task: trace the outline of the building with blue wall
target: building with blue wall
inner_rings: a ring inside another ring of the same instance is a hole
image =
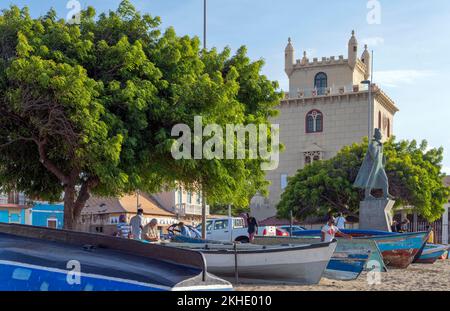
[[[12,191],[13,192],[7,193],[0,192],[0,223],[30,224],[31,224],[30,211],[30,206],[26,200],[25,196],[21,193]]]
[[[34,226],[48,227],[53,228],[62,229],[64,224],[63,221],[64,217],[64,205],[61,203],[51,204],[47,202],[35,202],[31,210],[31,220],[32,218],[31,224]]]

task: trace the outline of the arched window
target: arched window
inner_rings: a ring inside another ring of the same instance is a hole
[[[317,88],[317,94],[320,95],[324,95],[326,94],[327,82],[327,75],[323,72],[319,72],[321,73],[316,74],[314,82],[314,86],[316,90]]]
[[[318,110],[311,110],[306,116],[306,133],[314,133],[323,132],[323,114]]]
[[[382,116],[381,111],[379,111],[378,116],[378,127],[381,131],[382,129]]]
[[[391,128],[390,119],[388,119],[387,122],[387,137],[389,138],[391,135]]]

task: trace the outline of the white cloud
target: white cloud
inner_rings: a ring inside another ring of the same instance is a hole
[[[384,44],[384,38],[380,37],[370,37],[362,39],[362,43],[365,44],[366,44],[370,47],[373,47],[378,46]]]
[[[435,72],[427,70],[392,70],[388,71],[378,71],[374,73],[374,79],[376,83],[382,86],[389,87],[398,87],[405,84],[409,85],[413,84],[418,80],[430,77],[435,75]]]

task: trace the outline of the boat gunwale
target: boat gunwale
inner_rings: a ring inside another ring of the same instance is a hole
[[[230,249],[229,250],[223,249],[216,249],[218,250],[211,249],[199,248],[195,249],[203,253],[212,254],[252,254],[265,253],[290,252],[294,251],[314,249],[321,248],[327,248],[331,245],[337,243],[336,238],[332,241],[328,242],[323,242],[315,244],[302,245],[296,246],[271,248],[254,250],[248,249],[250,250],[236,249],[238,250]],[[172,246],[175,247],[177,246]]]

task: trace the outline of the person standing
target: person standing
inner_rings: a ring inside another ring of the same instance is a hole
[[[142,238],[142,232],[144,228],[143,223],[144,225],[143,209],[138,209],[137,214],[137,215],[131,218],[130,222],[131,228],[131,232],[134,240],[141,240]]]
[[[127,223],[125,215],[120,215],[119,218],[119,222],[117,225],[118,233],[117,231],[117,236],[122,238],[126,238],[129,239],[131,234],[131,226]]]
[[[247,213],[248,235],[249,233],[249,242],[251,242],[253,241],[256,234],[258,234],[258,230],[259,226],[255,217],[250,216],[250,215],[251,214]]]
[[[321,241],[324,242],[331,242],[337,236],[351,239],[353,238],[349,235],[342,233],[339,229],[335,224],[336,219],[332,216],[331,216],[328,221],[326,225],[322,227],[321,234]]]
[[[344,213],[340,213],[336,220],[336,225],[340,230],[345,229],[345,226],[347,221],[343,214]]]

